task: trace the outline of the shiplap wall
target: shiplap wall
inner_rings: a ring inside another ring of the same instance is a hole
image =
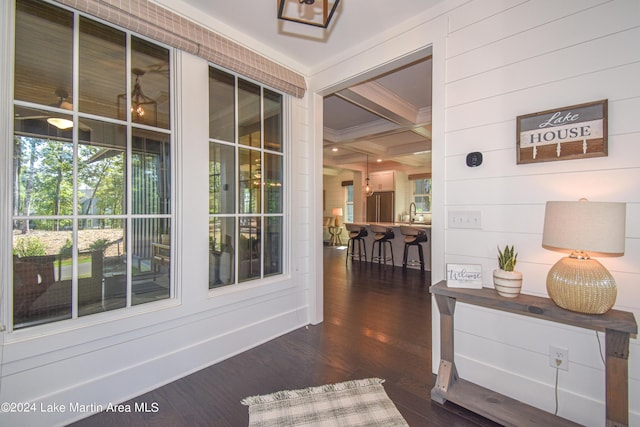
[[[626,252],[623,257],[598,259],[611,271],[618,283],[617,309],[632,311],[640,318],[640,133],[640,3],[636,0],[565,0],[561,2],[547,0],[513,1],[474,1],[449,14],[446,47],[445,210],[478,210],[482,212],[482,230],[451,229],[445,226],[446,262],[482,264],[484,286],[491,286],[491,271],[497,267],[496,247],[514,243],[519,253],[517,269],[524,273],[523,292],[546,296],[546,272],[563,255],[540,247],[546,200],[576,200],[583,196],[594,201],[627,202]],[[559,371],[559,415],[589,426],[601,426],[604,422],[604,368],[595,332],[462,305],[456,313],[456,364],[462,377],[553,412],[555,371],[547,362],[550,344],[569,349],[569,371]],[[607,157],[522,165],[516,165],[516,116],[608,98],[609,118],[609,153]],[[629,363],[630,387],[630,425],[640,425],[640,343],[632,338]],[[483,151],[484,165],[467,169],[464,156],[472,151]]]

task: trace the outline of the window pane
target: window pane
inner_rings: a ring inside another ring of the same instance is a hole
[[[54,7],[40,1],[22,0],[16,2],[15,55],[15,99],[72,110],[71,103],[62,104],[63,98],[73,99],[72,87],[73,49],[73,16],[71,12]],[[58,97],[56,91],[67,96]]]
[[[416,196],[415,198],[416,208],[416,212],[421,213],[431,212],[430,205],[430,196]]]
[[[133,214],[170,214],[170,199],[171,195],[170,186],[170,135],[133,128],[132,144],[133,151],[132,158],[132,194]]]
[[[239,281],[244,281],[260,277],[261,265],[261,242],[260,237],[261,221],[262,217],[241,217],[239,220],[239,249],[238,253],[239,259]]]
[[[225,218],[214,218],[210,220],[209,227],[209,244],[210,248],[209,269],[209,289],[234,283],[235,264],[234,260],[235,254],[234,244],[235,228],[235,217],[227,217]]]
[[[273,154],[265,153],[265,192],[266,206],[265,211],[268,213],[283,213],[283,202],[282,198],[283,192],[282,186],[283,182],[282,173],[283,175],[282,164],[282,156]]]
[[[431,192],[431,179],[419,179],[414,181],[415,185],[414,190],[414,194],[430,194]]]
[[[235,147],[216,143],[209,143],[209,213],[213,214],[218,213],[235,213]]]
[[[92,120],[82,119],[81,126],[85,126],[90,130],[89,139],[80,138],[78,149],[79,156],[78,169],[78,215],[120,215],[125,213],[126,203],[125,185],[126,181],[126,127],[114,124]]]
[[[28,221],[14,221],[13,250],[13,317],[15,329],[70,318],[71,314],[72,244],[71,221],[32,220],[29,227],[32,231],[21,234],[17,232],[27,228],[23,223]]]
[[[118,118],[117,103],[118,95],[126,92],[126,40],[125,33],[80,16],[79,61],[80,75],[79,82],[79,111],[111,118]]]
[[[282,95],[264,88],[264,116],[265,144],[264,148],[269,150],[282,152],[282,128],[283,124],[282,109]]]
[[[132,36],[131,41],[132,46],[131,59],[132,66],[131,71],[132,86],[131,101],[132,122],[169,129],[170,127],[170,109],[169,50]],[[120,96],[119,105],[121,119],[126,119],[126,109],[122,107],[126,104],[126,96],[123,101]]]
[[[266,217],[266,226],[264,250],[264,254],[265,258],[264,262],[265,276],[270,275],[278,274],[282,273],[282,242],[283,238],[282,233],[282,217]]]
[[[209,137],[215,139],[230,142],[235,142],[235,80],[234,76],[214,68],[210,66],[209,73]]]
[[[44,120],[25,120],[15,119],[16,133],[14,140],[14,182],[17,186],[14,190],[14,211],[18,216],[37,215],[72,215],[73,185],[73,145],[67,137],[71,133],[70,129],[63,131],[49,124]]]
[[[240,213],[261,213],[261,185],[262,177],[261,173],[260,152],[248,149],[239,149],[239,168],[240,172],[239,181],[239,193]]]
[[[78,303],[80,316],[125,307],[126,303],[126,261],[124,220],[118,219],[86,219],[80,221],[78,235]]]
[[[170,219],[148,218],[150,219],[133,219],[132,278],[132,306],[160,299],[165,299],[169,297],[171,260]]]
[[[238,136],[240,144],[253,147],[261,147],[261,130],[260,97],[260,87],[254,84],[238,78]]]

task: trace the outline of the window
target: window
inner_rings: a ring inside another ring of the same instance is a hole
[[[62,8],[38,1],[18,0],[16,4],[13,165],[13,325],[14,329],[138,305],[170,297],[172,201],[170,107],[170,53],[168,49]]]
[[[354,200],[353,187],[353,183],[345,186],[345,195],[346,201],[345,203],[346,207],[346,211],[345,215],[344,222],[348,223],[352,223],[354,220]]]
[[[421,178],[413,180],[413,200],[416,205],[416,213],[427,213],[431,212],[431,178]]]
[[[216,68],[210,66],[209,77],[209,242],[210,266],[209,289],[283,273],[283,236],[284,222],[283,177],[284,160],[283,145],[283,95],[269,89]]]

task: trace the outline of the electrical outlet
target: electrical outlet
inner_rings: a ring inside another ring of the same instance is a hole
[[[550,346],[549,351],[549,366],[563,370],[568,371],[568,365],[569,361],[568,356],[568,349],[554,346]]]

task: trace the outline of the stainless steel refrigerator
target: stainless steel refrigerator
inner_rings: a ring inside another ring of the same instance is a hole
[[[368,223],[377,222],[394,222],[394,191],[387,191],[385,192],[376,192],[371,196],[366,198],[366,220]]]

